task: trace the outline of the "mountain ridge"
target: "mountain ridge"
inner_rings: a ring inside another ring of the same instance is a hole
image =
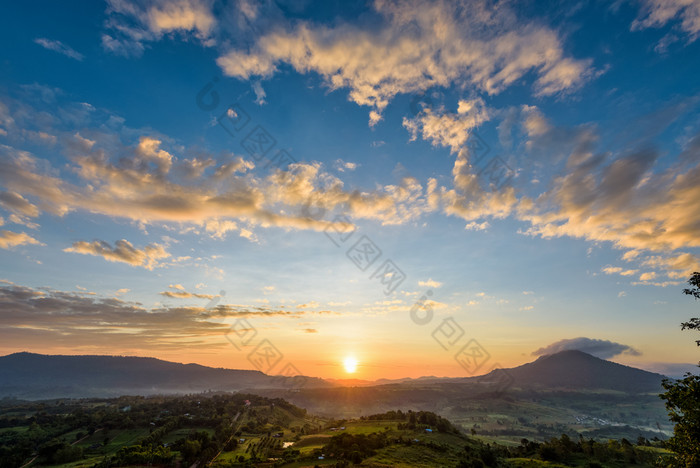
[[[507,370],[515,385],[523,387],[543,388],[558,388],[603,389],[637,393],[661,390],[661,382],[666,376],[656,373],[606,360],[578,350],[566,350],[541,356],[535,360]],[[489,378],[488,375],[481,378]]]
[[[374,381],[355,379],[323,379],[311,377],[282,377],[268,375],[260,371],[209,367],[194,363],[178,363],[150,357],[94,355],[46,355],[24,351],[0,357],[0,395],[28,398],[113,396],[122,394],[193,393],[208,391],[234,391],[275,388],[288,388],[299,386],[302,378],[304,387],[377,387],[385,385],[416,386],[479,382],[495,378],[501,369],[482,376],[455,378],[427,376],[415,379],[381,379]],[[539,357],[534,361],[505,370],[514,385],[521,388],[541,388],[600,389],[630,392],[649,392],[660,390],[663,375],[601,359],[581,351],[568,350]]]

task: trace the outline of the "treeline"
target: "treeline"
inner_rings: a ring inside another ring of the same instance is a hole
[[[625,439],[600,442],[580,436],[578,441],[574,441],[568,435],[564,434],[560,437],[539,443],[523,438],[519,446],[511,447],[487,444],[481,447],[465,446],[465,453],[463,459],[458,466],[462,468],[470,468],[493,467],[498,466],[498,460],[504,458],[528,458],[557,463],[578,465],[584,461],[588,468],[601,468],[605,465],[612,464],[619,466],[637,465],[642,466],[666,466],[668,460],[648,447],[658,447],[663,448],[664,442],[652,442],[640,436],[636,445]]]
[[[574,441],[568,435],[564,434],[558,438],[553,438],[548,441],[540,443],[532,442],[522,438],[519,447],[507,448],[507,457],[537,457],[545,461],[567,463],[582,457],[601,463],[618,462],[627,465],[653,465],[659,457],[658,453],[644,448],[653,445],[646,439],[640,438],[635,445],[624,438],[619,441],[610,439],[606,442],[600,442],[580,436],[578,441]],[[660,442],[656,446],[664,445]]]
[[[360,420],[377,420],[406,421],[406,424],[399,424],[398,429],[406,429],[413,430],[419,428],[427,428],[437,430],[438,432],[459,434],[462,432],[448,420],[432,412],[424,411],[415,411],[409,410],[405,412],[399,410],[393,411],[393,410],[384,413],[361,417]]]
[[[278,398],[271,399],[253,394],[216,394],[211,395],[160,396],[147,397],[129,396],[112,399],[68,400],[29,402],[5,399],[0,402],[0,428],[18,428],[0,430],[0,468],[17,468],[36,455],[40,464],[65,463],[82,459],[86,455],[103,454],[109,438],[105,435],[105,441],[98,447],[83,448],[69,444],[85,435],[93,435],[99,428],[105,434],[116,431],[149,427],[151,432],[130,446],[123,448],[100,464],[101,467],[156,463],[161,464],[173,463],[177,457],[177,451],[186,462],[211,459],[221,448],[235,448],[234,428],[230,424],[235,415],[250,407],[252,413],[245,424],[250,428],[261,432],[279,430],[290,422],[290,415],[304,417],[307,411]],[[168,434],[183,427],[214,430],[213,436],[204,431],[195,431],[168,447],[164,447],[163,438]],[[67,439],[68,433],[75,433],[79,437]]]
[[[356,464],[361,463],[363,459],[373,456],[377,450],[386,446],[388,442],[386,434],[381,432],[367,434],[355,434],[344,433],[332,437],[329,443],[324,446],[323,451],[331,458],[336,458],[346,460]]]

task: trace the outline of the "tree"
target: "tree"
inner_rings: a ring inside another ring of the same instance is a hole
[[[676,381],[664,379],[662,385],[666,391],[659,396],[664,400],[670,419],[674,424],[674,435],[668,440],[668,446],[676,455],[676,460],[680,466],[691,467],[700,467],[700,376],[687,373],[683,379]],[[684,294],[691,295],[700,300],[700,272],[694,272],[688,282],[692,288],[683,290]],[[681,324],[682,330],[689,329],[700,330],[700,318],[693,318],[689,321]],[[700,340],[695,342],[700,346]]]
[[[700,298],[700,272],[694,272],[688,282],[692,287],[684,289],[683,292],[684,294],[693,296],[696,300]],[[700,330],[700,318],[692,318],[687,322],[681,324],[682,330],[688,329],[693,330]],[[700,347],[700,340],[696,340],[696,344]]]

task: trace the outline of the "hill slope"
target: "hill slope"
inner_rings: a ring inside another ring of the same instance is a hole
[[[273,377],[258,371],[214,368],[193,364],[181,364],[152,358],[113,356],[81,356],[45,355],[22,352],[0,357],[0,397],[9,395],[22,398],[119,396],[125,394],[188,393],[211,390],[226,391],[284,386],[292,382],[287,378]],[[323,380],[310,378],[306,385],[323,385]]]
[[[270,388],[288,388],[295,385],[287,378],[273,377],[257,371],[214,368],[193,364],[180,364],[152,358],[112,356],[50,356],[23,352],[0,357],[0,397],[9,395],[22,398],[85,397],[103,397],[127,394],[190,393],[210,390],[223,391]],[[660,390],[662,375],[649,372],[600,359],[580,351],[563,351],[556,354],[540,357],[535,361],[507,370],[513,381],[513,386],[518,388],[588,390],[600,389],[637,393],[654,392]],[[379,390],[375,385],[385,383],[399,391],[417,392],[428,388],[441,393],[457,384],[473,385],[489,380],[490,375],[479,377],[450,379],[432,378],[369,382],[337,381],[334,386],[356,386]],[[334,383],[312,378],[305,381],[304,387],[332,387]]]
[[[532,362],[507,370],[512,377],[515,386],[523,388],[563,388],[577,390],[602,389],[638,393],[661,391],[663,375],[650,372],[601,359],[581,351],[573,350],[567,350],[555,354],[542,356]]]

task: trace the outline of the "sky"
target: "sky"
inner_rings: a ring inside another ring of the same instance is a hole
[[[698,314],[698,303],[680,293],[691,273],[700,269],[700,4],[697,0],[537,1],[390,1],[109,0],[105,2],[3,2],[0,8],[0,217],[0,352],[132,355],[289,375],[368,379],[434,376],[462,377],[518,365],[562,349],[580,349],[614,361],[672,375],[691,369],[699,357],[691,332],[680,331],[680,323]]]

